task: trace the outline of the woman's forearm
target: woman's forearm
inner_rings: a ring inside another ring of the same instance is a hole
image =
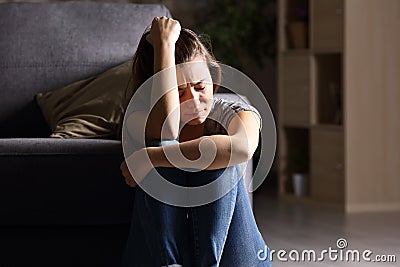
[[[173,167],[182,168],[205,169],[209,170],[229,167],[246,161],[250,159],[252,155],[249,154],[248,147],[239,137],[224,135],[213,135],[199,138],[177,144],[160,147],[148,147],[147,150],[150,159],[155,167]]]
[[[157,17],[153,19],[151,30],[149,34],[146,38],[153,46],[154,56],[154,74],[152,82],[150,105],[151,109],[147,123],[146,130],[146,141],[151,141],[155,139],[176,139],[178,134],[180,117],[179,106],[179,94],[177,88],[177,82],[175,64],[175,44],[180,34],[181,28],[178,21],[164,17]]]
[[[175,67],[174,50],[174,45],[163,44],[154,48],[154,68],[155,74],[152,82],[152,86],[150,107],[153,107],[149,115],[146,131],[146,136],[150,139],[160,139],[162,135],[166,139],[176,139],[179,129],[179,97],[177,87],[177,83]]]
[[[175,65],[175,57],[174,52],[175,54],[175,44],[161,43],[154,46],[154,73],[156,73],[162,70],[166,69],[170,67],[174,67]]]

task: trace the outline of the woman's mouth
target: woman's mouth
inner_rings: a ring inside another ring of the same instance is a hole
[[[195,111],[197,112],[187,114],[188,116],[193,117],[200,117],[204,110],[199,110],[201,111]]]

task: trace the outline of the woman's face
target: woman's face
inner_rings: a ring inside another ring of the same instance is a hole
[[[195,57],[193,60],[183,64],[178,65],[176,69],[177,75],[178,88],[180,103],[180,116],[181,120],[184,124],[195,125],[203,123],[206,119],[212,106],[213,90],[213,85],[210,73],[206,63],[202,57]]]

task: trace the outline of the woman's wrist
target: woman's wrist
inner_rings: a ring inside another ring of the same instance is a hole
[[[161,41],[153,46],[154,53],[155,52],[175,52],[175,43],[165,41]]]
[[[155,59],[160,58],[158,59],[167,58],[171,58],[175,59],[175,44],[168,43],[164,42],[162,42],[158,44],[153,46],[154,53]]]
[[[162,159],[161,161],[162,156],[161,156],[163,152],[162,147],[146,147],[147,154],[154,168],[158,167],[162,167]]]
[[[164,43],[165,44],[155,45],[154,48],[154,71],[157,72],[169,67],[171,67],[175,65],[175,45]]]

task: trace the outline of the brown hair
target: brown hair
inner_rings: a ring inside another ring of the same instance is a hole
[[[213,88],[214,94],[218,90],[221,78],[221,69],[212,52],[210,43],[206,36],[201,36],[190,30],[185,28],[182,28],[178,39],[175,45],[175,63],[178,64],[188,62],[197,56],[202,56],[207,63],[213,82]],[[132,67],[133,87],[133,92],[137,90],[142,84],[154,74],[154,54],[152,45],[146,40],[146,36],[151,32],[147,29],[139,41],[136,53],[134,54]]]

